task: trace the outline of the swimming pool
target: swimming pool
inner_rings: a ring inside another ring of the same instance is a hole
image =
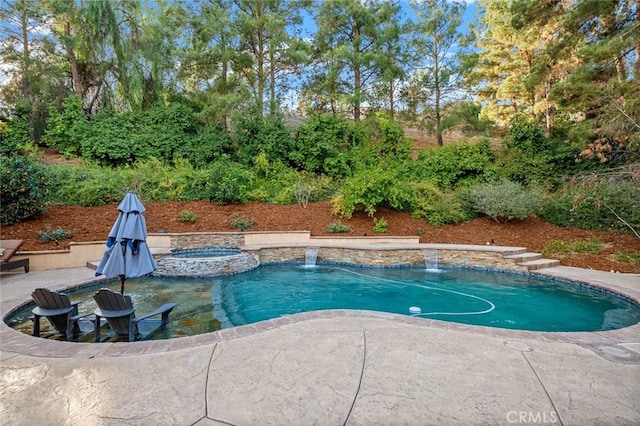
[[[566,283],[528,275],[464,269],[446,269],[435,272],[415,267],[377,268],[331,265],[309,266],[288,264],[271,264],[240,274],[207,278],[180,278],[148,277],[127,280],[126,293],[132,295],[137,313],[142,314],[164,303],[177,302],[178,306],[172,311],[168,334],[159,333],[153,338],[167,338],[200,334],[302,312],[330,309],[349,309],[381,311],[447,321],[501,328],[540,331],[596,331],[622,328],[640,322],[640,306],[610,293],[574,283]],[[72,299],[82,301],[80,312],[90,312],[96,307],[92,297],[97,288],[105,286],[105,282],[72,292]],[[30,335],[32,326],[29,319],[31,307],[27,306],[5,320],[11,326]],[[113,281],[110,287],[117,289],[120,283]]]

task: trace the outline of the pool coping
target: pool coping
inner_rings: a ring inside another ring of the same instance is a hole
[[[82,343],[51,340],[31,336],[9,327],[3,320],[11,313],[20,307],[32,301],[29,295],[23,295],[4,300],[0,304],[0,343],[3,352],[39,357],[66,358],[86,358],[128,356],[162,353],[215,344],[219,342],[242,338],[300,322],[334,318],[366,318],[390,320],[396,323],[445,330],[452,330],[479,335],[509,339],[525,339],[579,344],[596,350],[600,347],[620,345],[627,343],[640,343],[640,323],[620,329],[594,332],[549,332],[516,330],[464,324],[397,314],[373,311],[351,310],[329,310],[300,313],[236,327],[198,335],[151,341],[123,342]],[[567,267],[555,267],[528,273],[589,286],[616,294],[640,306],[640,275],[630,274],[614,274],[601,271],[595,277],[593,271]],[[103,279],[92,278],[72,284],[56,284],[48,287],[53,290],[60,291],[92,284]],[[623,284],[612,283],[608,278],[614,276],[632,279],[638,278],[638,287],[634,288]],[[459,245],[459,250],[466,250],[469,246]]]

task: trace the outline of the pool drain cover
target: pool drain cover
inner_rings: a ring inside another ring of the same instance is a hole
[[[515,350],[522,352],[532,352],[533,348],[525,342],[513,340],[509,340],[504,342],[504,345],[509,348]]]

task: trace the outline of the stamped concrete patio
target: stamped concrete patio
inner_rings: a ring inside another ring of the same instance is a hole
[[[85,344],[50,341],[21,334],[2,323],[0,327],[0,420],[7,425],[432,425],[505,424],[640,425],[640,325],[620,330],[594,333],[535,333],[463,325],[389,314],[352,311],[329,311],[302,314],[199,336],[152,342]],[[1,315],[27,298],[35,287],[45,285],[55,290],[93,279],[93,270],[83,268],[3,274],[0,278]],[[585,281],[612,288],[640,302],[640,276],[604,273],[565,267],[544,269],[545,274]]]

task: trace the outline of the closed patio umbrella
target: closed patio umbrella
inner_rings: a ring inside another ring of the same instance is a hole
[[[142,212],[146,210],[138,198],[133,192],[128,192],[118,207],[119,214],[108,236],[105,251],[96,272],[96,276],[104,275],[108,278],[119,276],[121,280],[121,293],[124,293],[125,279],[146,275],[158,268],[145,241],[147,237],[146,222]]]

